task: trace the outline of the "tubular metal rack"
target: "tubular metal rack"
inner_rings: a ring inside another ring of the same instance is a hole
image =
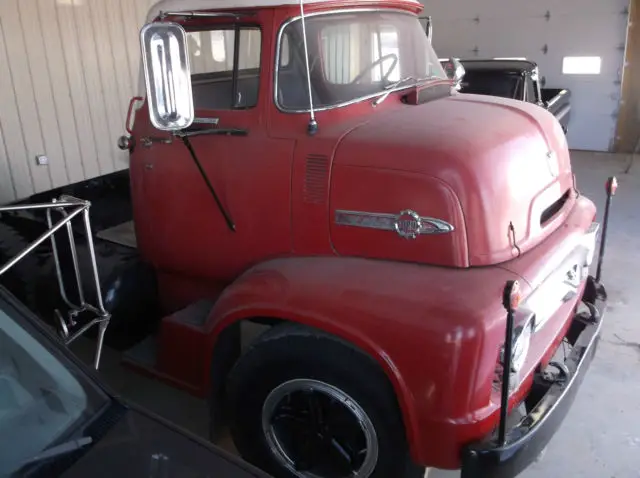
[[[105,333],[110,321],[111,316],[104,308],[89,215],[90,202],[75,198],[71,196],[61,196],[59,200],[54,200],[50,203],[40,204],[14,205],[0,208],[0,212],[13,212],[29,210],[42,210],[46,211],[48,230],[40,236],[22,251],[5,264],[0,266],[0,276],[6,272],[48,239],[50,239],[55,263],[56,274],[61,297],[69,308],[65,318],[59,310],[54,311],[58,322],[60,334],[65,345],[70,344],[95,326],[99,326],[94,363],[94,368],[99,368]],[[79,265],[77,248],[72,227],[72,221],[82,216],[91,265],[92,279],[94,283],[97,306],[90,304],[85,299]],[[75,282],[79,304],[74,304],[69,298],[62,271],[58,246],[54,234],[66,226],[73,267]],[[92,319],[80,326],[77,321],[78,316],[87,312],[91,314]],[[51,212],[58,212],[62,218],[54,224]]]

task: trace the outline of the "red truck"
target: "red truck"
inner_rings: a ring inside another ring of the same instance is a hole
[[[154,7],[141,33],[147,96],[132,101],[128,121],[130,133],[119,144],[130,151],[130,177],[138,251],[155,270],[163,315],[156,334],[133,349],[126,360],[142,371],[210,400],[213,434],[227,422],[241,456],[278,477],[406,477],[423,475],[425,467],[462,470],[462,477],[514,477],[538,456],[566,415],[595,352],[606,296],[598,275],[590,276],[599,231],[594,204],[578,191],[565,136],[554,116],[538,106],[503,98],[459,94],[445,74],[418,18],[423,6],[412,0],[331,1],[251,0],[167,0]],[[241,347],[241,328],[251,322],[269,327],[245,348]]]

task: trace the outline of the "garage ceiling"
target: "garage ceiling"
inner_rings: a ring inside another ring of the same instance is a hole
[[[440,57],[456,56],[463,58],[524,57],[537,62],[549,88],[569,88],[572,92],[573,111],[568,136],[569,146],[574,149],[609,151],[614,141],[623,65],[629,0],[562,0],[540,0],[533,2],[526,0],[477,0],[472,6],[465,0],[427,0],[424,14],[433,16],[434,23],[434,46]],[[563,61],[564,57],[601,57],[601,70],[599,74],[563,74]]]

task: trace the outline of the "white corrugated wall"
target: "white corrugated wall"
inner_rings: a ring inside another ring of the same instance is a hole
[[[127,168],[127,156],[116,147],[117,138],[124,133],[124,122],[129,100],[137,91],[139,68],[138,31],[153,0],[0,0],[0,204],[26,197],[34,193]],[[49,159],[49,166],[36,166],[36,155],[46,155]]]

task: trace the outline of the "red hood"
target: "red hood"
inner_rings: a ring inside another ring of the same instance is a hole
[[[492,97],[461,94],[386,114],[356,128],[341,141],[335,153],[332,188],[332,210],[368,211],[374,213],[397,213],[410,208],[421,215],[449,221],[457,230],[456,242],[466,241],[466,258],[459,252],[449,251],[445,261],[441,252],[431,257],[424,251],[417,258],[402,254],[397,258],[452,265],[490,265],[508,260],[534,247],[556,229],[575,201],[572,189],[573,179],[565,136],[555,118],[542,108],[521,102]],[[563,208],[549,220],[541,224],[542,214],[568,191],[569,195]],[[337,252],[353,254],[346,240],[341,244],[340,230],[333,228],[332,238]],[[420,189],[419,177],[425,186],[442,190],[430,196]],[[385,244],[386,252],[367,254],[395,258],[391,245]],[[436,241],[435,236],[419,236],[413,248],[420,242],[426,247],[429,241]],[[358,183],[357,194],[348,191],[357,177],[363,178]],[[445,240],[442,234],[436,240],[442,246]],[[404,247],[400,241],[396,247]]]

